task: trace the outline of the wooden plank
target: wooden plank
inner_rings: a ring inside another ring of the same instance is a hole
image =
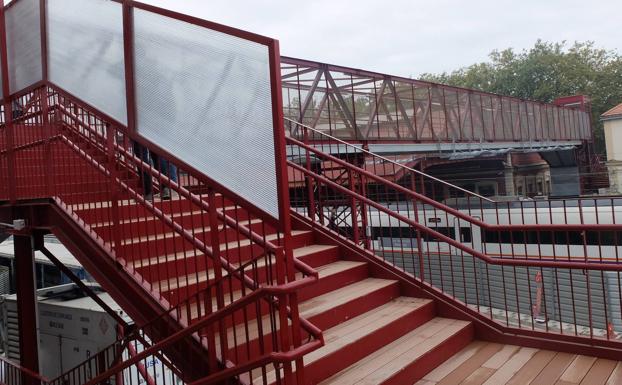
[[[496,370],[503,366],[519,349],[519,347],[514,345],[504,345],[502,349],[494,355],[481,366],[487,368]]]
[[[534,380],[530,385],[550,385],[555,383],[570,364],[576,356],[568,353],[559,352],[556,355],[540,373]]]
[[[483,347],[487,345],[485,342],[479,341],[475,341],[453,356],[426,375],[423,379],[435,383],[440,381],[474,355]]]
[[[356,282],[350,285],[310,299],[299,305],[300,316],[304,318],[309,318],[327,311],[336,306],[347,303],[357,298],[396,283],[397,281],[373,278],[369,278],[362,281]]]
[[[438,384],[436,382],[422,379],[415,383],[414,385],[434,385]]]
[[[468,376],[465,380],[460,383],[462,385],[481,385],[495,373],[495,369],[488,368],[484,367],[480,367]]]
[[[334,274],[364,265],[366,265],[366,262],[362,262],[348,261],[341,260],[331,263],[315,268],[318,273],[320,278],[324,278]]]
[[[381,368],[368,375],[361,381],[357,384],[374,385],[381,384],[390,379],[397,373],[405,369],[420,357],[436,347],[442,344],[452,336],[459,332],[469,325],[467,321],[459,321],[455,320],[452,324],[448,325],[437,333],[408,350],[403,352],[399,355],[385,364]]]
[[[501,344],[490,343],[483,347],[473,356],[467,360],[439,382],[438,385],[454,385],[460,383],[480,367],[485,362],[502,348]]]
[[[596,358],[582,355],[578,355],[560,376],[559,381],[577,384],[581,382],[596,360]]]
[[[456,321],[442,318],[435,318],[406,335],[361,360],[326,380],[321,384],[352,384],[358,382],[368,375],[380,369],[387,363],[404,353],[408,352],[423,342],[430,337],[454,324]]]
[[[312,352],[305,356],[305,363],[309,364],[358,340],[369,334],[373,333],[384,326],[412,312],[429,301],[421,299],[409,298],[405,297],[404,300],[395,300],[370,311],[362,315],[328,330],[324,333],[325,343],[323,347]]]
[[[622,362],[618,362],[615,368],[610,376],[607,381],[606,385],[618,385],[622,384]]]
[[[528,385],[548,364],[555,356],[558,352],[548,351],[538,351],[508,382],[507,385]]]
[[[589,371],[586,375],[581,382],[582,385],[604,385],[607,381],[616,367],[618,363],[617,361],[602,359],[597,359]]]
[[[506,384],[534,355],[539,350],[525,347],[519,350],[488,379],[484,384],[487,385]]]

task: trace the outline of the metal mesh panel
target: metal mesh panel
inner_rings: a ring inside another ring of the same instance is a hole
[[[119,3],[102,0],[48,0],[48,65],[49,77],[52,82],[90,104],[124,124],[127,122],[123,45],[122,18],[122,8]]]
[[[40,20],[40,4],[38,0],[21,0],[14,3],[6,12],[6,24],[9,83],[11,94],[19,91],[41,80],[42,78],[42,70]]]
[[[273,128],[268,48],[259,44],[180,21],[136,9],[134,14],[137,117],[139,133],[273,216],[278,217],[278,202],[275,169]]]

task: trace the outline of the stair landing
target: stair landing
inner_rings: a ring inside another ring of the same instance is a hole
[[[588,385],[622,385],[622,362],[581,355],[508,345],[478,341],[474,341],[418,381],[414,385],[443,385],[466,384],[499,385],[503,384],[514,385],[571,385],[575,384]]]

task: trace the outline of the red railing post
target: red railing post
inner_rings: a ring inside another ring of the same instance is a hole
[[[417,246],[419,262],[420,278],[423,283],[425,279],[423,249],[423,245],[421,237],[421,232],[416,228]],[[414,210],[415,222],[419,223],[419,214],[418,203],[417,199],[413,197],[412,200]],[[415,175],[411,173],[411,188],[413,192],[416,192],[416,182]]]
[[[359,231],[357,210],[356,199],[353,194],[350,197],[350,209],[351,211],[350,216],[351,224],[353,235],[353,240],[355,244],[359,245]],[[348,180],[349,186],[351,191],[356,191],[355,180],[353,173],[353,169],[348,169]]]
[[[224,295],[222,283],[222,270],[219,233],[220,228],[218,220],[216,205],[216,198],[215,191],[210,188],[208,192],[208,203],[209,223],[211,243],[212,254],[214,274],[214,279],[216,283],[215,292],[217,309],[219,310],[225,307],[224,299]],[[220,346],[223,363],[226,359],[228,342],[227,339],[227,329],[223,319],[220,319],[218,323],[220,338]],[[226,223],[223,222],[223,231],[226,232]]]
[[[316,210],[315,204],[314,183],[314,178],[310,175],[304,176],[307,183],[308,207],[309,217],[315,222]],[[309,151],[305,151],[305,166],[308,171],[311,171],[312,165],[311,161],[311,157]],[[309,131],[306,127],[298,125],[303,128],[303,143],[308,144],[309,140],[308,135],[309,135]]]
[[[287,307],[287,294],[279,294],[277,297],[278,301],[279,331],[280,350],[283,352],[289,351],[290,347],[290,340],[289,335]],[[281,246],[275,250],[275,261],[277,273],[277,284],[281,285],[285,284],[286,276],[286,261],[287,257],[284,248]],[[290,361],[283,364],[285,384],[293,384],[293,376],[292,367]]]
[[[363,230],[364,244],[365,249],[370,249],[370,240],[367,232],[368,226],[368,216],[367,205],[363,202],[359,202],[360,206],[361,214],[362,228]],[[366,179],[364,175],[360,174],[360,181],[361,195],[367,197]]]
[[[42,123],[46,138],[44,152],[45,166],[45,188],[47,197],[54,195],[53,183],[54,179],[52,174],[53,170],[52,149],[51,144],[54,133],[49,120],[49,112],[48,89],[47,85],[45,85],[38,91],[41,104]]]
[[[9,200],[13,203],[16,199],[16,180],[15,169],[14,146],[13,118],[12,113],[12,99],[10,95],[9,73],[8,66],[8,56],[5,14],[5,7],[3,4],[0,8],[0,59],[2,82],[2,88],[4,103],[4,127],[7,146],[7,169]]]
[[[107,148],[108,166],[110,175],[109,180],[110,182],[108,186],[111,190],[111,194],[110,198],[111,202],[111,210],[112,226],[110,227],[112,232],[112,238],[115,243],[115,257],[120,258],[116,251],[121,249],[121,234],[119,206],[119,186],[117,182],[118,176],[116,156],[115,145],[115,136],[116,130],[112,129],[110,125],[106,125]]]

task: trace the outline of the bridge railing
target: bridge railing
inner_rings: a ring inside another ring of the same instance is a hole
[[[586,337],[600,347],[614,345],[619,347],[618,334],[622,329],[620,314],[622,295],[620,254],[622,250],[622,200],[616,198],[587,200],[539,202],[494,202],[468,193],[463,206],[452,207],[427,197],[417,189],[395,183],[352,163],[348,156],[362,152],[359,146],[349,145],[309,127],[298,125],[300,135],[287,137],[292,205],[299,214],[376,255],[417,282],[463,303],[465,309],[498,328],[523,336],[537,335],[577,342]],[[427,175],[411,169],[412,177],[425,179]]]
[[[488,93],[339,66],[292,58],[282,57],[281,73],[283,90],[283,107],[285,116],[341,139],[357,141],[394,142],[407,141],[414,142],[535,142],[591,140],[590,116],[585,111]]]

